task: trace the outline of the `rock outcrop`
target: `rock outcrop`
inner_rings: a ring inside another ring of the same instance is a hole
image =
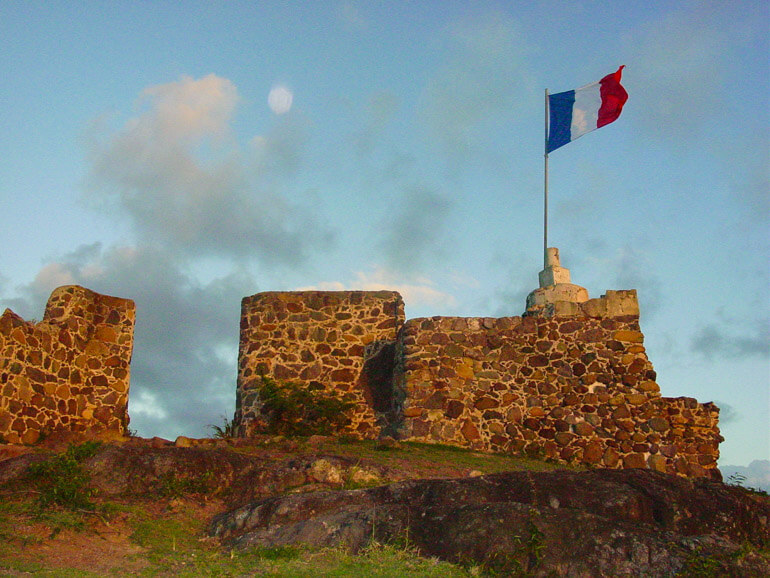
[[[745,543],[761,549],[770,542],[770,504],[755,501],[742,490],[704,479],[689,480],[648,470],[597,470],[584,472],[510,472],[473,478],[407,481],[365,490],[324,492],[272,497],[217,516],[208,530],[231,547],[244,548],[307,544],[313,546],[347,545],[353,552],[372,541],[407,542],[424,554],[459,563],[476,564],[508,574],[520,572],[546,576],[668,576],[706,564],[721,575],[760,576],[770,571],[767,558],[740,550]]]

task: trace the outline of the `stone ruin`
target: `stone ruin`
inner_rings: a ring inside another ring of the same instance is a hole
[[[636,291],[609,291],[599,299],[590,299],[586,290],[570,282],[569,270],[560,266],[558,251],[550,248],[538,288],[527,297],[527,311],[519,317],[436,317],[405,320],[401,295],[390,291],[313,291],[260,293],[243,299],[236,406],[234,423],[240,435],[249,436],[265,424],[258,393],[260,375],[322,387],[329,393],[356,403],[346,432],[366,439],[388,434],[397,439],[450,444],[484,451],[521,452],[570,464],[589,464],[613,468],[646,468],[686,476],[720,476],[716,467],[719,451],[718,406],[684,397],[661,397],[655,372],[644,347]]]
[[[636,291],[611,291],[592,300],[585,289],[571,283],[568,269],[561,267],[557,250],[549,248],[539,287],[528,296],[525,314],[512,317],[434,317],[405,320],[403,298],[395,291],[307,291],[258,293],[242,300],[238,371],[234,425],[238,435],[248,437],[263,431],[267,419],[258,394],[262,375],[312,386],[354,403],[343,432],[361,438],[393,437],[397,439],[450,444],[482,451],[520,452],[569,464],[588,464],[612,468],[644,468],[691,477],[719,477],[719,409],[712,403],[699,403],[694,399],[661,397],[654,369],[644,350]],[[41,323],[28,323],[7,309],[0,318],[0,442],[32,444],[55,431],[120,436],[127,434],[127,408],[135,310],[133,301],[102,295],[75,285],[54,290]]]
[[[42,321],[38,323],[27,322],[7,308],[0,318],[0,442],[32,444],[55,432],[86,433],[91,436],[126,435],[129,418],[127,408],[135,315],[134,301],[99,294],[79,286],[64,286],[55,290],[49,298]]]

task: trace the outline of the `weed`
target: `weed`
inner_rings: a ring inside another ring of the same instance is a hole
[[[230,439],[235,437],[235,424],[225,416],[221,416],[223,421],[223,425],[209,424],[207,427],[212,430],[214,438],[223,439]]]
[[[681,569],[677,572],[676,576],[684,578],[694,577],[703,578],[716,578],[722,575],[722,564],[715,558],[704,556],[696,552],[689,556]]]
[[[207,472],[198,477],[194,478],[177,477],[176,473],[172,472],[171,473],[160,477],[160,481],[159,494],[164,497],[171,498],[177,498],[192,494],[208,494],[212,489],[211,484],[213,476],[213,472]]]
[[[94,455],[100,446],[100,442],[90,441],[77,445],[70,445],[65,452],[43,462],[30,465],[28,471],[31,478],[39,488],[39,502],[40,506],[56,505],[73,510],[86,510],[93,511],[96,506],[89,500],[94,494],[94,490],[89,487],[90,477],[88,473],[81,464],[83,460]]]
[[[267,433],[290,436],[330,435],[349,424],[349,419],[345,413],[355,405],[351,402],[345,401],[325,392],[321,386],[305,385],[292,382],[279,383],[269,377],[263,375],[258,390],[262,406],[261,410],[267,419]]]
[[[751,493],[756,494],[762,496],[769,496],[768,492],[762,489],[761,489],[743,485],[747,479],[745,475],[744,475],[737,472],[730,475],[726,480],[726,484],[741,488]]]
[[[538,569],[543,559],[545,546],[543,539],[544,535],[534,522],[534,518],[538,516],[537,510],[532,509],[529,513],[529,517],[526,527],[526,536],[514,535],[512,541],[514,547],[511,551],[497,552],[492,553],[482,564],[481,569],[485,574],[512,576],[528,576]]]

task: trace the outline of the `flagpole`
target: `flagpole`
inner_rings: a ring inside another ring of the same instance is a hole
[[[548,266],[547,252],[548,246],[548,137],[549,105],[548,90],[546,87],[545,92],[545,135],[544,158],[544,254],[544,268]]]

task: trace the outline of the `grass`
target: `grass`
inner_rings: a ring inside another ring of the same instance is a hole
[[[399,442],[398,449],[379,450],[375,440],[349,440],[347,441],[329,441],[318,446],[320,451],[366,459],[384,466],[396,467],[405,460],[418,465],[450,466],[454,468],[480,471],[485,474],[516,470],[543,471],[568,468],[573,469],[581,469],[523,456],[498,453],[481,453],[470,450],[442,444],[433,444],[417,442]]]
[[[492,573],[495,565],[467,567],[420,556],[409,544],[374,544],[355,555],[342,548],[312,550],[294,547],[267,548],[230,551],[205,536],[205,527],[213,514],[225,508],[212,493],[206,476],[193,479],[171,475],[160,478],[154,494],[111,502],[92,492],[80,463],[97,449],[90,446],[72,446],[66,451],[43,462],[32,471],[35,491],[6,492],[0,499],[0,575],[39,574],[49,576],[237,576],[252,575],[300,577],[307,576],[471,576]],[[485,473],[513,470],[547,470],[562,467],[521,456],[486,454],[444,445],[409,442],[384,450],[373,441],[331,438],[311,445],[306,438],[276,438],[259,445],[267,460],[290,454],[338,455],[354,459],[361,468],[373,463],[424,477],[444,477],[474,470]],[[366,487],[387,481],[350,481],[346,479],[345,488]],[[103,553],[106,537],[117,540],[116,553]],[[538,544],[524,539],[521,548],[536,550]],[[255,448],[247,446],[235,449],[247,453]],[[359,466],[350,468],[351,478]]]

